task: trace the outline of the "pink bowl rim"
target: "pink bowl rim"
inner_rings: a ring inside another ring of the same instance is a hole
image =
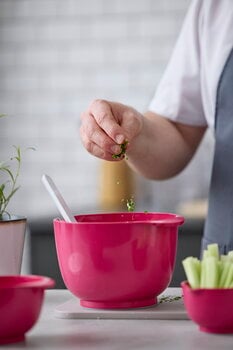
[[[207,291],[211,293],[215,293],[219,291],[230,292],[232,292],[233,290],[233,288],[191,288],[188,282],[189,281],[183,281],[181,282],[181,286],[183,289],[187,289],[191,292],[194,293],[198,293],[202,292]]]
[[[101,221],[88,221],[66,222],[64,219],[56,218],[52,221],[55,223],[55,222],[64,223],[70,225],[86,225],[84,224],[93,225],[101,225],[105,224],[112,225],[118,224],[116,225],[122,225],[134,223],[140,224],[144,224],[167,225],[181,225],[183,224],[185,220],[183,216],[178,214],[171,213],[165,212],[115,212],[103,213],[99,213],[85,214],[81,214],[75,215],[75,218],[81,217],[102,216],[125,216],[126,220],[122,221],[121,220],[117,221],[105,221],[107,222]],[[144,215],[142,216],[151,215],[155,215],[168,216],[168,217],[163,219],[159,219],[139,220],[140,219],[134,220],[127,220],[127,217],[127,216],[130,217],[134,215]]]
[[[46,276],[34,275],[2,275],[4,276],[0,276],[0,291],[6,289],[16,289],[37,288],[43,288],[43,289],[47,288],[51,288],[55,285],[55,281],[51,278]]]

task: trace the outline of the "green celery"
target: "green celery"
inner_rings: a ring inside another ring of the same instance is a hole
[[[228,255],[222,255],[221,254],[220,259],[222,262],[230,261],[230,259]]]
[[[182,261],[183,266],[189,283],[192,289],[193,288],[199,288],[200,286],[200,269],[198,261],[199,260],[193,257],[188,257]]]
[[[209,244],[207,248],[208,252],[209,252],[210,256],[213,256],[217,258],[215,259],[219,259],[219,251],[218,244],[214,243],[213,244]]]
[[[214,256],[209,256],[205,258],[205,279],[204,288],[217,288],[218,286],[219,273],[218,272],[218,261],[216,257]]]
[[[228,274],[230,269],[231,264],[230,261],[226,260],[224,261],[222,261],[222,271],[219,282],[219,286],[220,288],[224,288],[225,283],[227,279]]]
[[[231,262],[230,266],[225,282],[223,286],[223,288],[230,288],[231,283],[232,285],[233,277],[233,265]]]
[[[210,256],[210,251],[206,249],[206,250],[203,251],[203,252],[202,260],[206,260],[204,259]]]
[[[229,251],[227,256],[233,263],[233,251]]]
[[[227,255],[220,255],[218,245],[214,243],[215,244],[209,244],[203,252],[202,260],[199,260],[191,256],[184,259],[182,262],[186,275],[188,281],[192,289],[193,288],[233,288],[233,250],[229,251]]]
[[[206,271],[205,266],[205,260],[204,258],[201,262],[201,269],[200,284],[200,288],[205,288]]]

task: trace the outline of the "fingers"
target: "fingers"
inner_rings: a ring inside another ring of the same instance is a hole
[[[114,161],[112,155],[120,153],[120,146],[115,143],[105,132],[97,123],[93,116],[86,112],[81,115],[82,123],[80,129],[80,134],[82,142],[87,151],[93,155],[102,159]]]
[[[91,104],[86,112],[81,115],[81,122],[80,133],[83,144],[89,153],[106,160],[120,160],[124,157],[113,158],[112,156],[121,153],[121,149],[120,145],[124,143],[126,140],[130,143],[133,138],[140,132],[142,124],[142,115],[130,107],[117,103],[100,100],[94,100]]]
[[[91,103],[91,104],[89,108],[89,113],[93,116],[97,123],[104,131],[115,143],[120,144],[124,142],[125,138],[124,131],[120,125],[120,121],[118,117],[118,113],[114,114],[111,108],[111,104],[106,101],[102,100],[96,100]]]

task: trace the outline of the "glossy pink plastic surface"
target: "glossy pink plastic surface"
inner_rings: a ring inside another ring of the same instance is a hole
[[[18,342],[24,340],[25,334],[36,322],[40,313],[44,295],[44,290],[54,286],[54,281],[49,278],[41,276],[29,275],[25,276],[21,275],[16,276],[12,275],[10,276],[0,276],[0,344],[5,344]]]
[[[233,333],[233,289],[192,289],[186,281],[181,283],[184,299],[184,303],[189,317],[198,325],[200,330],[204,332],[213,333]]]
[[[59,219],[54,220],[55,241],[60,269],[65,284],[72,293],[79,298],[82,306],[93,308],[134,308],[152,305],[157,302],[157,297],[169,285],[173,272],[176,254],[178,226],[184,222],[184,218],[175,214],[161,213],[130,213],[91,214],[76,216],[77,223],[68,223]]]

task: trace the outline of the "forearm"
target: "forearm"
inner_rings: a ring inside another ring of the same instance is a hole
[[[203,136],[206,129],[205,127],[195,127],[174,123],[167,119],[148,111],[144,116],[142,129],[140,133],[131,143],[127,152],[128,162],[131,167],[139,173],[148,178],[157,180],[166,179],[176,175],[184,169],[194,154]]]

